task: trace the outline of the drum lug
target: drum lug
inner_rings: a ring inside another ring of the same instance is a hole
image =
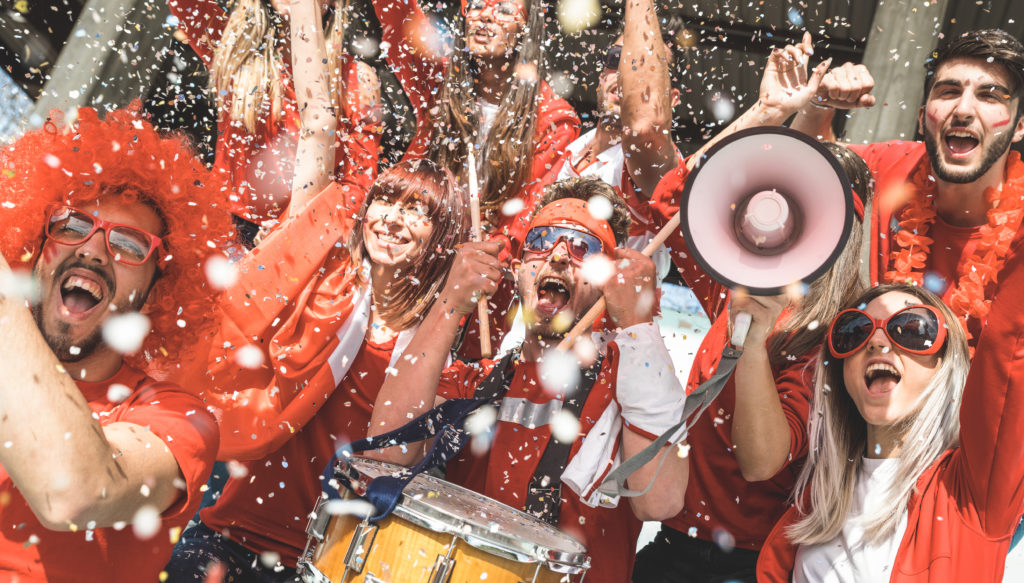
[[[438,554],[430,574],[426,583],[448,583],[451,574],[454,569],[456,562],[452,557],[458,541],[458,536],[453,536],[448,546],[448,553],[444,556]]]
[[[378,524],[371,524],[366,520],[364,520],[356,526],[344,558],[344,564],[356,574],[361,573],[366,561],[367,556],[371,550],[378,528]]]
[[[326,503],[321,499],[317,504],[307,523],[306,529],[306,533],[314,538],[319,542],[323,542],[325,533],[330,520],[331,516],[326,510]]]

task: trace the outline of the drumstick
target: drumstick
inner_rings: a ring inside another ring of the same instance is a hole
[[[558,347],[559,350],[569,350],[581,334],[590,329],[593,323],[606,307],[606,302],[603,295],[585,314],[562,340]],[[674,217],[667,222],[642,251],[643,255],[650,257],[665,241],[671,233],[679,227],[680,221],[680,215],[678,211]]]
[[[480,199],[477,181],[475,157],[472,144],[468,144],[468,185],[470,200],[472,227],[472,237],[478,242],[483,240],[481,221]],[[482,296],[478,301],[478,315],[481,351],[481,356],[485,358],[492,356],[491,341],[490,342],[487,298]]]

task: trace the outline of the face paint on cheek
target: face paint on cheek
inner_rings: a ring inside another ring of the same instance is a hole
[[[993,124],[993,128],[999,128],[1008,125],[1011,121],[1010,117],[1005,120],[1000,122],[998,122]]]
[[[50,262],[55,259],[58,253],[57,245],[49,242],[43,244],[43,248],[41,254],[41,260],[45,262]]]
[[[926,113],[926,118],[930,121],[934,123],[938,123],[938,117],[933,113],[928,112],[930,113]]]

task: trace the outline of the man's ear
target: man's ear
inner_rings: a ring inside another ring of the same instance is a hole
[[[1024,137],[1024,114],[1019,113],[1019,109],[1018,111],[1017,118],[1014,130],[1012,141],[1015,143],[1021,141]],[[1020,99],[1024,99],[1024,98],[1017,98]]]
[[[670,92],[670,104],[673,109],[681,103],[681,92],[677,88],[672,88]]]
[[[519,269],[523,262],[519,259],[514,258],[510,260],[510,269],[514,283],[518,288]]]
[[[918,114],[918,133],[922,135],[924,134],[924,124],[925,106],[920,106]]]

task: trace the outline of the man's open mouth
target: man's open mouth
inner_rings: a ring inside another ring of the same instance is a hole
[[[568,287],[563,280],[555,277],[547,276],[542,278],[538,283],[537,305],[538,311],[545,313],[547,315],[552,315],[560,310],[569,303],[571,295]]]
[[[82,315],[94,309],[104,298],[104,291],[102,286],[95,281],[72,273],[66,277],[61,284],[60,289],[61,300],[63,305],[71,314]]]
[[[980,143],[977,137],[973,134],[969,132],[961,130],[951,130],[945,134],[945,143],[949,151],[955,156],[965,156],[971,153]]]

